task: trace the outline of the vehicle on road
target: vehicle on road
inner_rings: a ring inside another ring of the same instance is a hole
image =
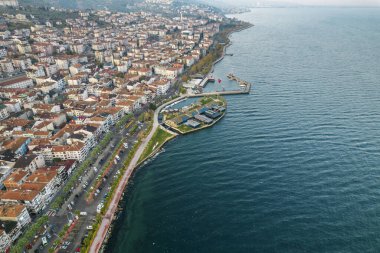
[[[44,247],[47,243],[48,245],[47,238],[46,237],[42,237],[41,240],[42,240],[42,244]]]
[[[83,216],[87,216],[87,212],[80,212],[80,215]]]

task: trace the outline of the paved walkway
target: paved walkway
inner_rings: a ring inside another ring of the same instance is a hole
[[[111,225],[112,219],[116,211],[119,202],[121,198],[125,188],[140,158],[144,151],[157,129],[159,127],[168,132],[176,134],[164,128],[159,124],[158,119],[159,112],[166,106],[183,99],[187,97],[193,97],[202,96],[206,95],[205,93],[203,94],[199,94],[192,96],[187,95],[183,95],[172,100],[162,105],[155,110],[154,115],[153,125],[151,130],[148,136],[144,139],[143,139],[141,144],[137,150],[121,180],[117,188],[107,211],[103,218],[98,231],[94,240],[90,248],[90,253],[98,253],[101,247],[108,230],[109,226]],[[219,92],[207,93],[207,95],[225,94],[241,94],[245,91],[228,91],[226,92]]]
[[[158,116],[163,107],[176,101],[182,99],[182,97],[177,98],[162,105],[155,110],[154,117],[153,126],[148,136],[144,139],[143,139],[141,144],[137,150],[121,180],[115,192],[114,196],[111,201],[110,205],[100,225],[99,229],[93,242],[90,248],[89,252],[94,253],[98,253],[101,247],[108,230],[108,229],[111,224],[113,215],[114,215],[122,195],[132,173],[138,163],[140,157],[144,151],[152,137],[155,132],[159,126],[158,120]]]

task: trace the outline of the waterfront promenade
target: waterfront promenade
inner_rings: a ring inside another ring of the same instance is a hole
[[[147,137],[143,139],[141,143],[123,176],[117,188],[109,206],[103,218],[93,242],[91,245],[89,252],[94,253],[98,253],[106,236],[108,230],[112,222],[113,217],[115,213],[119,202],[121,198],[125,188],[134,170],[138,164],[138,162],[149,142],[152,138],[158,127],[161,127],[158,120],[158,115],[161,110],[166,106],[183,98],[184,97],[179,97],[166,103],[157,108],[154,113],[153,125],[151,130]],[[166,129],[162,127],[166,132]]]

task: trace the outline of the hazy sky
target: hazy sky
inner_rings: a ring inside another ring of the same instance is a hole
[[[380,5],[380,0],[276,0],[279,2],[288,2],[301,4],[314,5]]]
[[[227,4],[245,4],[256,5],[257,2],[262,2],[260,3],[268,2],[287,3],[291,3],[305,5],[329,5],[350,6],[380,6],[380,0],[207,0],[210,2],[223,2]]]

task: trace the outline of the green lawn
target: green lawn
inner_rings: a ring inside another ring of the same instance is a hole
[[[154,134],[152,138],[148,144],[139,160],[139,162],[143,161],[145,159],[150,155],[168,139],[173,135],[165,131],[160,128],[158,128]]]
[[[194,130],[194,129],[184,124],[183,124],[177,128],[179,129],[179,130],[185,133],[189,131]]]
[[[214,99],[210,97],[205,97],[201,99],[200,102],[202,105],[205,105],[209,103],[214,101]]]

